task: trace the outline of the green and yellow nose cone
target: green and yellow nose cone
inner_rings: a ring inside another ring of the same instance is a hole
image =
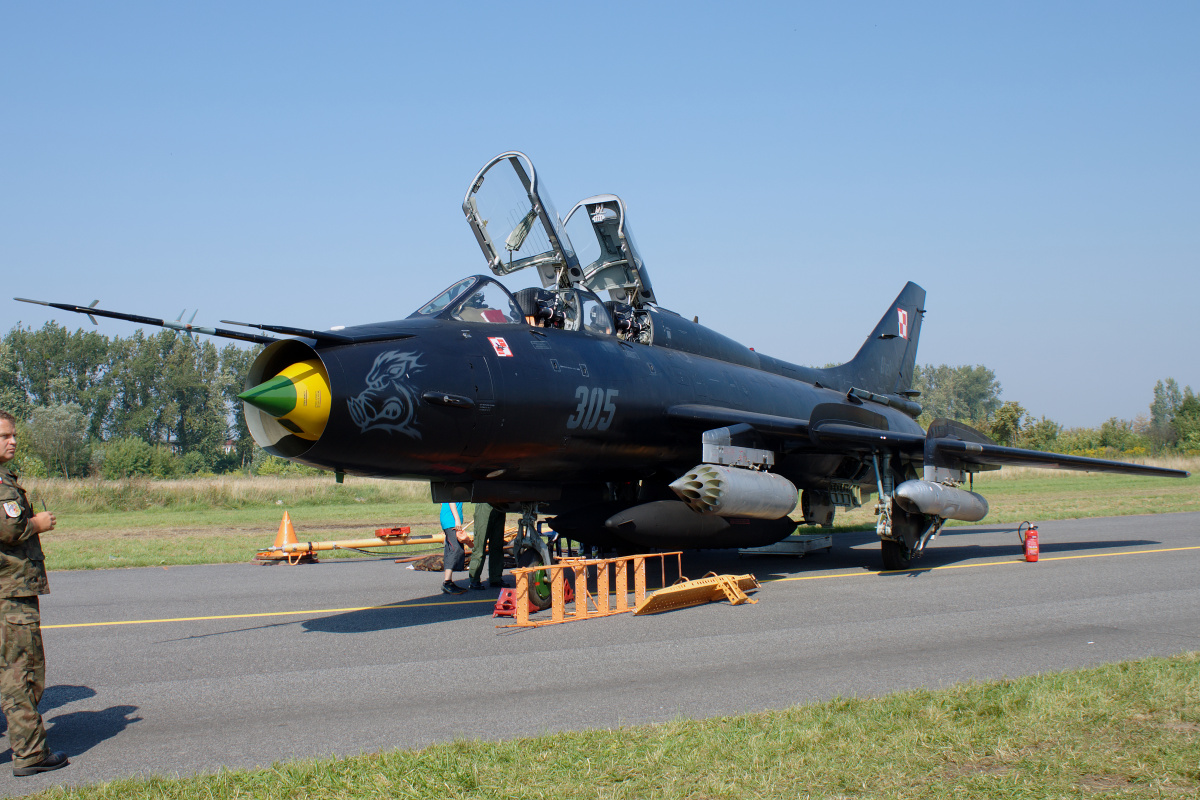
[[[270,415],[296,436],[313,441],[319,438],[328,421],[330,394],[327,374],[320,360],[313,359],[292,364],[282,370],[274,377],[238,395],[240,399]]]

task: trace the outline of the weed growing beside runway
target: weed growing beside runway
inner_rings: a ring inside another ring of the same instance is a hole
[[[966,798],[1075,797],[1117,792],[1123,798],[1195,797],[1200,791],[1200,652],[1076,671],[929,691],[909,691],[877,699],[842,699],[781,711],[613,730],[567,733],[502,742],[460,741],[415,751],[396,751],[350,758],[278,764],[263,770],[228,772],[182,780],[157,778],[118,781],[88,788],[47,792],[36,797],[96,799],[241,798],[604,798],[614,800],[763,797]]]

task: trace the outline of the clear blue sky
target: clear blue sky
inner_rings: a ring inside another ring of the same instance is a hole
[[[0,301],[0,329],[54,319],[73,328],[86,319],[6,299],[20,295],[174,318],[184,306],[209,325],[222,318],[317,327],[401,318],[460,276],[487,268],[459,208],[468,183],[487,158],[510,148],[529,153],[562,212],[584,196],[612,191],[624,198],[660,302],[773,356],[815,366],[849,358],[907,279],[929,292],[919,362],[986,365],[997,373],[1005,397],[1069,426],[1146,414],[1156,379],[1171,377],[1200,391],[1200,3],[632,3],[0,2],[0,264],[7,284]],[[102,320],[100,331],[128,336],[133,325]]]

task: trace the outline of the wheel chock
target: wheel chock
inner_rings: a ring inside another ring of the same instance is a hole
[[[503,588],[497,601],[494,608],[493,617],[507,617],[511,618],[516,616],[517,609],[516,600],[516,590],[512,588]],[[529,608],[529,613],[536,613],[539,609],[531,602],[527,601]]]

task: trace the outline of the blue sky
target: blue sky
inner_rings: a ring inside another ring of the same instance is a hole
[[[1200,5],[1193,3],[474,3],[22,3],[0,0],[0,265],[12,295],[174,317],[186,306],[200,324],[229,319],[318,327],[402,318],[454,280],[487,268],[459,207],[471,177],[492,155],[513,148],[530,154],[561,212],[586,195],[621,194],[660,302],[763,352],[815,366],[849,358],[907,279],[929,292],[919,362],[986,365],[997,373],[1005,398],[1070,426],[1145,415],[1156,379],[1171,377],[1200,390],[1200,46]],[[83,318],[0,298],[0,330],[54,320],[75,328]],[[102,333],[127,335],[135,326],[102,320]],[[517,275],[505,282],[517,289],[535,280]]]

